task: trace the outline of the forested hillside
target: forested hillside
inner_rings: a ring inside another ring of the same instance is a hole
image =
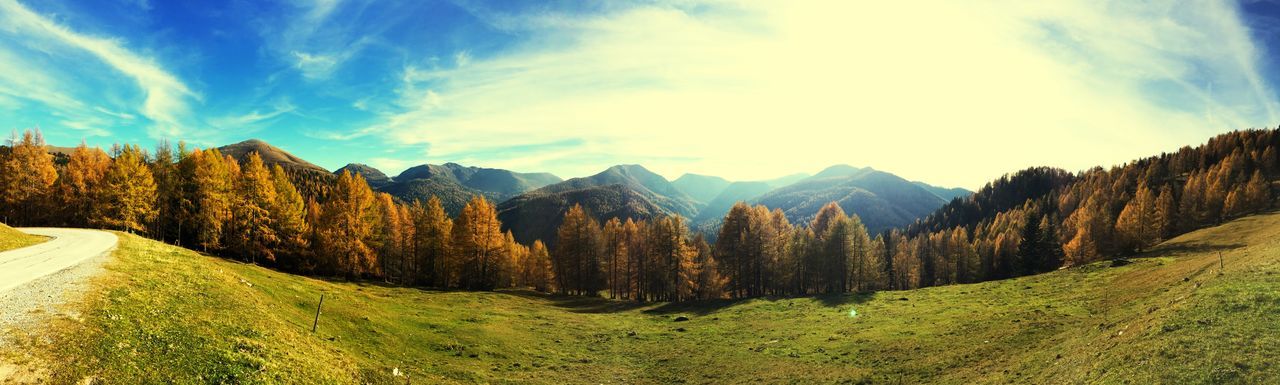
[[[343,172],[361,176],[372,188],[379,189],[391,183],[393,180],[380,170],[371,166],[359,163],[351,163],[333,172],[336,176],[345,173]]]
[[[464,166],[454,163],[447,163],[442,165],[427,164],[411,167],[395,177],[393,181],[377,187],[380,191],[388,193],[405,203],[428,200],[433,197],[439,198],[446,211],[451,215],[456,215],[473,196],[480,195],[493,202],[502,202],[522,193],[563,181],[558,177],[548,173],[518,173],[507,170]]]

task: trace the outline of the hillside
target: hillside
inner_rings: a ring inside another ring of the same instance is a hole
[[[446,212],[455,217],[472,197],[478,195],[484,196],[491,201],[499,200],[497,194],[483,192],[465,187],[450,179],[438,178],[429,179],[417,179],[402,181],[398,181],[379,187],[378,191],[387,193],[407,203],[417,201],[426,202],[433,196],[439,198]]]
[[[698,213],[699,205],[693,198],[682,192],[663,177],[650,171],[639,165],[618,165],[609,168],[602,172],[588,177],[573,178],[560,183],[549,185],[533,191],[527,194],[551,194],[583,189],[613,185],[622,185],[669,213],[692,217]]]
[[[257,139],[250,139],[245,141],[217,148],[222,153],[230,156],[243,163],[250,153],[257,152],[265,164],[269,165],[278,164],[287,169],[312,171],[328,174],[329,171],[270,144]]]
[[[687,173],[671,182],[674,187],[693,198],[697,201],[704,204],[709,202],[727,188],[732,182],[720,177],[694,174]]]
[[[733,205],[740,201],[747,201],[773,190],[775,187],[766,182],[734,182],[721,191],[718,195],[711,199],[694,219],[694,223],[713,222],[718,222],[722,220],[724,215],[728,212]]]
[[[563,219],[564,214],[575,204],[581,204],[589,213],[602,222],[612,218],[652,219],[668,212],[656,205],[635,190],[620,184],[609,185],[557,192],[524,194],[498,205],[498,217],[503,225],[503,230],[510,230],[517,241],[528,244],[539,239],[550,245],[555,243],[556,232]]]
[[[820,208],[829,202],[837,202],[845,212],[858,214],[872,233],[906,225],[933,212],[947,202],[931,192],[895,175],[869,168],[856,168],[842,165],[831,167],[813,176],[754,198],[751,202],[782,210],[793,223],[803,223],[811,220]]]
[[[10,250],[37,244],[44,240],[42,237],[33,235],[26,234],[0,223],[0,251]]]
[[[454,163],[448,163],[441,165],[424,164],[410,168],[394,178],[394,181],[378,188],[406,202],[425,201],[434,195],[440,198],[446,209],[454,216],[472,196],[481,195],[495,203],[504,201],[522,193],[562,181],[559,177],[548,173],[519,173],[507,170],[464,166]]]
[[[42,373],[56,383],[73,383],[92,377],[134,383],[201,378],[208,382],[271,383],[674,383],[822,383],[898,381],[909,383],[1275,383],[1280,373],[1271,361],[1280,351],[1280,336],[1272,330],[1280,320],[1280,213],[1245,218],[1180,236],[1122,267],[1105,262],[1016,279],[906,291],[812,297],[640,305],[593,298],[558,297],[525,292],[441,292],[311,279],[218,259],[126,234],[92,296],[38,337],[1,351],[0,357],[21,366],[49,366]],[[326,295],[318,333],[309,333],[318,296]],[[671,322],[676,315],[689,316],[690,322]],[[1218,273],[1219,254],[1227,269]],[[395,369],[410,376],[393,378]]]
[[[930,192],[948,202],[956,198],[966,197],[973,194],[973,192],[963,188],[948,188],[931,185],[927,183],[919,181],[914,181],[913,183]]]
[[[593,176],[571,179],[524,193],[501,203],[497,207],[504,230],[511,230],[518,241],[527,243],[539,239],[550,244],[554,243],[553,238],[565,212],[575,204],[581,204],[585,210],[601,222],[614,218],[648,219],[664,215],[678,214],[690,219],[697,215],[701,204],[661,176],[638,165],[617,165]]]
[[[375,189],[385,186],[393,182],[391,178],[381,171],[371,166],[359,163],[352,163],[332,172],[336,175],[340,175],[343,171],[362,176],[369,185]]]

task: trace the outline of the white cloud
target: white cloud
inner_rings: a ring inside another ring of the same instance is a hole
[[[132,120],[136,118],[134,115],[122,112],[118,112],[109,110],[105,108],[96,105],[93,109],[103,114],[125,120]]]
[[[1196,143],[1222,131],[1275,124],[1276,98],[1261,76],[1259,54],[1233,5],[1217,2],[1179,5],[1125,2],[937,2],[722,2],[634,7],[597,16],[551,14],[538,17],[487,15],[495,25],[530,38],[506,53],[455,61],[456,67],[429,70],[407,67],[400,92],[402,111],[346,136],[377,135],[400,145],[430,144],[430,160],[443,161],[513,146],[582,138],[584,146],[500,161],[572,176],[598,171],[609,163],[640,162],[670,177],[691,171],[740,179],[757,179],[817,169],[837,163],[872,166],[931,183],[975,188],[999,174],[1038,164],[1078,170],[1099,164],[1112,164]]]
[[[356,18],[334,17],[348,3],[344,0],[289,0],[294,12],[286,15],[284,20],[263,22],[267,25],[261,32],[266,43],[267,48],[291,64],[306,80],[320,82],[326,81],[347,62],[373,43],[370,37],[373,33],[362,33],[358,31],[359,27],[366,26]],[[277,27],[276,22],[284,24]]]
[[[315,79],[327,77],[335,68],[339,61],[334,56],[319,54],[310,54],[303,52],[293,51],[292,54],[296,60],[295,67],[307,78]]]
[[[470,63],[471,59],[470,53],[466,51],[460,51],[454,54],[454,60],[456,67],[464,67]]]
[[[242,129],[262,122],[271,120],[282,115],[297,112],[297,107],[287,101],[280,101],[275,103],[271,110],[264,112],[261,110],[254,110],[244,114],[219,117],[209,119],[209,123],[214,127],[226,129]]]
[[[199,98],[184,83],[158,65],[151,59],[136,54],[123,47],[119,41],[77,33],[27,8],[15,0],[0,0],[0,20],[9,31],[37,39],[44,39],[85,51],[132,79],[145,95],[139,112],[154,123],[151,132],[152,136],[176,136],[181,134],[183,120],[189,112],[186,103],[187,98]]]

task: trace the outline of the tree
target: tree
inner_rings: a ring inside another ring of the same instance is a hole
[[[810,226],[819,237],[827,233],[829,226],[835,221],[841,218],[846,218],[846,215],[842,208],[835,202],[829,202],[820,209],[811,223]]]
[[[1162,240],[1166,239],[1176,231],[1178,215],[1177,211],[1178,207],[1175,200],[1173,191],[1170,186],[1166,185],[1161,187],[1160,192],[1156,200],[1155,207],[1156,209],[1154,221],[1158,234],[1158,239]]]
[[[723,289],[725,285],[725,279],[720,275],[715,256],[703,235],[699,232],[690,245],[695,254],[691,259],[693,266],[686,270],[691,277],[692,284],[695,289],[692,296],[696,299],[709,299],[720,298],[723,294]]]
[[[732,297],[738,298],[748,294],[745,285],[746,265],[754,252],[751,248],[750,240],[753,236],[751,232],[751,221],[752,209],[743,202],[737,202],[726,214],[721,225],[715,249],[720,264],[721,274],[729,280],[727,289]]]
[[[229,157],[225,157],[216,149],[193,152],[188,161],[192,176],[190,183],[191,200],[193,207],[191,214],[194,227],[196,240],[205,251],[215,250],[222,247],[223,229],[225,223],[230,220],[233,188],[230,167],[235,161]]]
[[[99,148],[90,148],[82,142],[70,155],[68,162],[56,184],[63,215],[63,222],[70,225],[84,227],[89,226],[92,214],[96,205],[103,178],[111,164],[111,158]]]
[[[257,152],[252,152],[248,156],[242,168],[236,184],[233,199],[236,203],[232,207],[234,221],[233,234],[229,238],[237,253],[248,258],[250,262],[256,262],[258,257],[270,262],[275,262],[279,238],[272,220],[271,209],[276,206],[277,192],[270,173]]]
[[[306,202],[290,180],[288,176],[279,164],[274,164],[271,170],[271,187],[275,193],[275,198],[270,205],[268,211],[273,232],[278,241],[275,245],[277,258],[284,257],[285,260],[279,262],[288,267],[296,269],[303,269],[304,263],[302,259],[308,256],[310,227],[306,220],[307,214]]]
[[[361,176],[344,171],[339,177],[329,196],[329,200],[323,204],[319,220],[317,224],[318,253],[329,272],[343,274],[349,279],[374,272],[376,265],[376,255],[368,242],[373,232],[373,223],[376,218],[373,193]]]
[[[893,286],[898,289],[912,289],[919,287],[919,261],[913,253],[913,248],[909,239],[901,234],[894,234],[892,238],[894,243],[892,258]]]
[[[841,216],[832,218],[826,223],[826,233],[820,238],[822,245],[822,253],[820,269],[824,273],[820,275],[822,282],[820,290],[830,293],[838,293],[846,291],[850,285],[849,278],[850,267],[849,263],[858,256],[854,249],[854,228],[849,218]]]
[[[528,253],[521,268],[524,285],[530,287],[538,291],[549,292],[554,278],[551,276],[551,260],[547,249],[544,243],[540,240],[535,240]]]
[[[859,290],[875,290],[889,287],[887,282],[888,272],[888,265],[885,261],[888,259],[884,236],[878,234],[871,242],[866,257],[864,274],[859,280],[860,285],[864,285]]]
[[[629,218],[623,223],[623,231],[627,250],[625,268],[622,285],[624,289],[622,298],[639,300],[643,298],[645,290],[641,277],[647,275],[647,253],[648,247],[645,234],[648,227],[644,221],[637,222]]]
[[[622,284],[624,280],[622,274],[625,270],[623,266],[626,262],[628,250],[628,239],[623,223],[617,218],[612,218],[605,223],[602,234],[604,247],[604,263],[606,274],[606,278],[610,299],[619,298],[624,290]]]
[[[850,215],[851,237],[852,256],[848,264],[850,268],[849,277],[850,283],[848,290],[861,291],[873,288],[878,278],[881,265],[877,257],[872,255],[873,244],[865,226],[858,215]]]
[[[552,256],[557,288],[563,294],[587,295],[595,293],[600,287],[600,255],[604,252],[600,226],[593,218],[589,217],[580,205],[576,204],[565,213],[562,223],[558,229],[556,248]]]
[[[481,196],[475,196],[463,209],[453,224],[453,246],[460,264],[460,286],[470,289],[491,290],[499,284],[499,273],[505,270],[504,263],[510,259],[504,252],[505,240],[500,229],[501,225],[496,216],[496,208]]]
[[[52,191],[52,187],[58,177],[57,171],[53,163],[53,156],[48,153],[43,137],[39,130],[24,131],[20,137],[15,130],[8,142],[9,147],[7,154],[0,154],[0,214],[6,222],[18,225],[40,223],[43,215],[39,203]]]
[[[125,146],[112,162],[103,176],[101,188],[97,189],[98,197],[93,223],[97,225],[132,232],[146,232],[149,224],[156,214],[156,186],[150,170],[145,162],[145,156],[138,146]]]
[[[375,193],[375,216],[374,227],[370,243],[377,253],[379,261],[379,269],[384,278],[392,281],[405,279],[404,263],[405,257],[404,252],[410,248],[408,245],[403,244],[405,229],[403,225],[404,220],[401,216],[401,210],[389,193]]]
[[[418,283],[442,287],[448,287],[452,285],[454,275],[449,273],[453,270],[451,262],[451,250],[453,226],[453,222],[446,214],[439,199],[432,195],[425,207],[415,202],[414,217],[415,228],[414,235],[416,264],[422,267],[418,274]]]
[[[1115,224],[1116,233],[1121,246],[1121,251],[1128,253],[1140,252],[1156,243],[1159,238],[1159,210],[1155,193],[1145,185],[1140,185],[1135,196],[1123,208]]]
[[[1271,196],[1270,185],[1265,179],[1260,171],[1255,171],[1244,187],[1243,193],[1245,204],[1249,212],[1256,212],[1268,209],[1271,205]]]
[[[1106,211],[1100,192],[1089,197],[1081,208],[1072,213],[1068,221],[1075,224],[1073,237],[1063,246],[1067,264],[1071,266],[1079,265],[1095,261],[1100,258],[1108,243],[1111,230],[1114,227]]]
[[[156,217],[149,232],[153,236],[162,240],[175,240],[181,236],[176,232],[180,227],[178,223],[181,214],[182,194],[181,185],[182,181],[175,162],[185,154],[176,154],[167,140],[162,140],[156,146],[153,160],[150,165],[151,172],[156,185]]]

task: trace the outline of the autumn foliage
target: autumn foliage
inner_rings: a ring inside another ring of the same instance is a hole
[[[955,200],[906,228],[870,235],[858,216],[829,203],[808,223],[791,224],[782,211],[740,203],[731,208],[714,234],[693,233],[684,217],[601,218],[577,205],[567,210],[553,238],[520,245],[498,219],[494,204],[477,195],[452,219],[435,196],[424,202],[402,202],[370,188],[361,176],[344,172],[335,178],[307,177],[263,161],[255,152],[239,161],[214,149],[191,149],[162,142],[153,153],[129,144],[105,151],[82,144],[56,162],[37,130],[13,135],[0,150],[0,217],[10,224],[93,227],[132,232],[217,254],[300,273],[357,279],[377,279],[404,285],[485,290],[515,287],[577,295],[599,295],[636,301],[670,301],[900,289],[991,280],[1041,272],[1141,252],[1178,234],[1273,207],[1272,181],[1280,176],[1280,133],[1274,130],[1249,130],[1221,135],[1204,144],[1106,169],[1096,168],[1077,173],[1037,167],[1001,177],[972,196]]]

